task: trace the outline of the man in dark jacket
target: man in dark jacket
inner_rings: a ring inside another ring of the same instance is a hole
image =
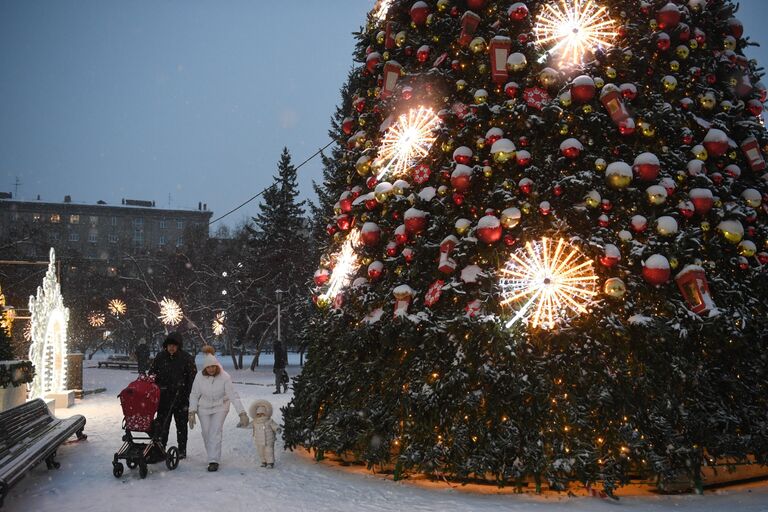
[[[275,379],[276,391],[272,394],[279,394],[281,386],[282,384],[284,388],[284,392],[287,392],[289,379],[286,369],[287,363],[287,354],[280,341],[279,340],[274,342],[273,347],[274,361],[273,368],[273,372],[275,375]]]
[[[150,353],[149,348],[146,343],[143,337],[135,349],[135,354],[138,365],[138,373],[146,373],[148,369],[149,363],[149,357]]]
[[[186,453],[188,430],[188,417],[189,397],[194,379],[197,371],[193,356],[182,350],[182,335],[177,332],[171,332],[164,342],[162,351],[158,353],[153,362],[150,372],[156,376],[156,383],[161,391],[157,417],[162,422],[161,429],[163,446],[167,445],[170,427],[171,414],[176,424],[177,443],[180,458],[186,458]]]

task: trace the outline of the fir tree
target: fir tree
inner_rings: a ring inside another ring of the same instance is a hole
[[[768,459],[768,304],[765,152],[768,136],[759,120],[767,94],[755,63],[743,57],[747,41],[732,1],[604,0],[585,29],[600,27],[599,44],[574,31],[548,33],[546,7],[573,8],[572,2],[489,0],[394,0],[379,18],[372,14],[359,37],[351,104],[343,111],[352,122],[331,131],[339,146],[326,165],[327,194],[338,199],[317,274],[315,296],[320,311],[305,369],[295,384],[295,398],[284,411],[286,446],[302,445],[319,451],[354,452],[368,464],[395,463],[397,475],[406,470],[437,471],[459,477],[490,476],[502,484],[530,480],[561,487],[571,481],[602,482],[609,491],[634,475],[672,477],[682,473],[697,481],[706,458]],[[384,145],[403,115],[418,111],[429,106],[435,114],[422,154],[397,164]],[[341,254],[352,246],[355,259],[344,269]],[[545,255],[564,264],[544,273]]]

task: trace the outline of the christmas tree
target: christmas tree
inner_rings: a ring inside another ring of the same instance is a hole
[[[701,466],[719,458],[765,460],[768,455],[768,302],[765,150],[768,139],[761,117],[767,94],[756,63],[743,56],[748,43],[731,0],[526,0],[392,0],[376,5],[359,37],[351,105],[334,134],[341,150],[334,153],[338,175],[325,183],[337,198],[315,284],[316,313],[306,367],[295,383],[295,397],[284,412],[286,446],[353,454],[369,464],[392,463],[396,473],[422,471],[495,480],[502,485],[528,481],[560,487],[572,482],[602,482],[609,491],[635,477],[689,478],[698,483]]]

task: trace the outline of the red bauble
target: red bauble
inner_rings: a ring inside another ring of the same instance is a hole
[[[339,202],[339,206],[343,214],[344,213],[349,213],[352,209],[353,195],[349,192],[343,192],[340,197]]]
[[[481,241],[487,244],[492,244],[497,242],[501,239],[502,233],[502,227],[498,218],[492,215],[486,215],[479,220],[476,231],[477,238]]]
[[[714,199],[711,191],[708,189],[695,188],[690,191],[689,194],[690,199],[694,207],[696,213],[702,216],[706,215],[711,209],[714,203]]]
[[[324,285],[330,278],[330,273],[327,269],[323,268],[319,268],[314,275],[314,281],[315,285],[319,287]]]
[[[473,152],[471,149],[465,146],[459,146],[453,153],[453,158],[456,163],[464,165],[468,165],[472,160]]]
[[[384,269],[384,264],[380,261],[373,261],[368,267],[368,276],[371,281],[376,281],[382,276]]]
[[[402,254],[406,262],[406,263],[410,264],[413,260],[415,256],[415,252],[411,247],[407,247],[403,249]]]
[[[526,4],[521,2],[517,2],[509,7],[508,12],[509,17],[511,21],[516,22],[522,21],[527,18],[529,14],[529,10]]]
[[[728,26],[732,36],[736,38],[736,39],[740,39],[743,35],[744,29],[742,22],[736,18],[731,18],[727,20]]]
[[[408,235],[407,234],[405,225],[399,225],[395,230],[394,235],[395,241],[398,245],[402,245],[406,243],[408,239]]]
[[[610,219],[607,215],[603,214],[598,217],[598,225],[603,228],[608,228],[610,225]]]
[[[505,85],[504,90],[505,94],[508,98],[513,99],[518,95],[520,87],[516,82],[510,82]]]
[[[370,247],[378,245],[380,241],[381,237],[381,231],[379,227],[376,223],[372,222],[367,222],[362,225],[361,231],[361,240],[363,244]]]
[[[381,61],[381,55],[377,52],[373,52],[368,55],[366,59],[366,67],[369,73],[375,73],[376,68]]]
[[[426,227],[426,220],[427,222],[426,212],[424,212],[414,208],[410,208],[405,213],[404,225],[407,233],[409,234],[418,234],[424,231]]]
[[[373,190],[376,186],[378,184],[378,180],[375,176],[371,176],[366,180],[366,184],[369,189]]]
[[[533,189],[534,182],[528,178],[524,178],[519,181],[518,186],[521,191],[526,195],[530,195]]]
[[[367,210],[371,211],[375,209],[378,205],[378,202],[374,199],[369,199],[364,201],[365,206]]]
[[[671,29],[677,27],[681,19],[681,13],[677,5],[671,2],[669,2],[657,12],[657,20],[659,28],[663,30]]]
[[[394,257],[397,255],[398,251],[398,246],[395,242],[391,241],[386,245],[385,252],[388,257]]]
[[[703,144],[705,148],[710,156],[719,157],[725,154],[728,150],[729,146],[729,142],[727,134],[721,130],[713,128],[709,130],[705,137]]]
[[[421,64],[425,63],[429,60],[430,52],[430,47],[427,45],[422,45],[417,51],[417,58],[418,62],[423,63]]]
[[[464,202],[464,194],[456,192],[452,194],[452,199],[455,205],[457,206],[461,206]]]
[[[467,0],[467,7],[471,10],[477,11],[481,10],[485,7],[486,1],[487,0]]]
[[[569,138],[562,142],[560,146],[560,150],[563,156],[570,159],[574,159],[578,158],[583,150],[583,145],[577,139],[573,138]]]
[[[328,224],[326,228],[326,231],[329,236],[333,236],[337,231],[337,227],[331,224]]]
[[[342,131],[347,135],[351,135],[354,128],[355,119],[354,121],[354,119],[350,117],[346,117],[342,122]]]
[[[658,157],[652,153],[643,153],[635,159],[633,168],[638,178],[643,181],[655,181],[660,171],[660,163]]]
[[[578,103],[586,103],[590,101],[595,97],[596,87],[593,79],[589,76],[585,75],[580,76],[575,78],[571,87],[571,96],[572,100]]]
[[[344,231],[349,230],[352,224],[353,218],[346,214],[341,214],[336,219],[336,223],[339,228]]]
[[[470,188],[472,172],[471,168],[463,164],[458,164],[456,168],[451,175],[451,185],[456,192],[462,193],[466,191]]]
[[[671,272],[669,262],[664,256],[658,254],[654,254],[645,261],[642,272],[643,278],[649,283],[656,286],[666,283],[671,278]]]
[[[670,49],[671,45],[671,40],[669,34],[662,32],[657,35],[656,43],[657,47],[660,51],[666,51]]]
[[[615,245],[611,244],[607,244],[604,249],[604,255],[600,257],[600,263],[607,268],[611,268],[618,264],[621,259],[621,254],[619,250]]]
[[[420,26],[425,24],[429,13],[429,8],[426,2],[419,0],[413,4],[410,10],[410,14],[411,20],[416,26]]]

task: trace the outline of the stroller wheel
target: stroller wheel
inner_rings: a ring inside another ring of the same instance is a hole
[[[140,478],[145,479],[148,473],[148,468],[146,462],[142,460],[140,460],[138,464],[139,470],[139,474]]]
[[[115,462],[117,463],[113,463],[113,476],[117,478],[119,478],[123,475],[124,468],[123,464],[119,462]]]
[[[138,464],[135,460],[127,459],[126,462],[128,469],[135,469],[138,465]]]
[[[177,468],[179,462],[179,458],[178,449],[175,447],[171,447],[167,450],[166,459],[166,465],[169,470],[173,470]]]

